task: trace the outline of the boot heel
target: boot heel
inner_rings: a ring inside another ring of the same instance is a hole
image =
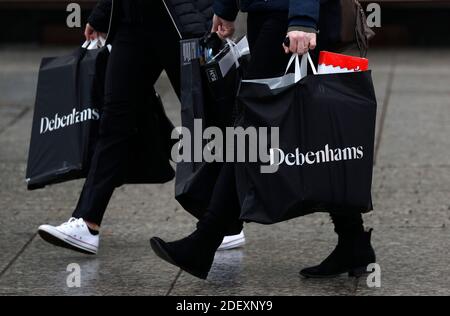
[[[348,274],[349,277],[354,277],[358,278],[368,274],[370,273],[367,271],[367,267],[357,267],[359,268],[355,268],[349,271]]]

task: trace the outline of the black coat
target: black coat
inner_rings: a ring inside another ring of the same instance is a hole
[[[212,6],[213,0],[150,0],[153,1],[161,1],[169,14],[180,37],[184,39],[189,38],[198,37],[203,35],[210,30],[211,22],[213,15],[213,11]],[[97,31],[101,32],[108,33],[108,41],[109,43],[114,35],[115,29],[118,23],[118,10],[116,8],[122,4],[120,2],[126,0],[100,0],[89,17],[88,21]],[[147,0],[127,0],[130,1],[149,1]]]

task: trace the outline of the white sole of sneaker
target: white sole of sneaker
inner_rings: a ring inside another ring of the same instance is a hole
[[[78,240],[72,237],[67,235],[52,227],[46,226],[41,226],[38,231],[39,235],[46,241],[56,246],[65,248],[77,251],[82,253],[94,255],[98,253],[98,248],[94,245]]]
[[[218,251],[229,250],[239,248],[245,245],[246,242],[245,237],[244,238],[240,238],[226,243],[222,243],[220,247],[219,246]]]

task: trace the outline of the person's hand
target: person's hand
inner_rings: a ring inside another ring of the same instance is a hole
[[[89,41],[97,39],[99,37],[107,38],[106,37],[106,33],[97,32],[88,22],[86,25],[84,34],[86,41]]]
[[[214,33],[214,32],[218,34],[220,38],[227,38],[232,37],[235,31],[235,24],[234,22],[225,20],[216,15],[214,15],[213,20],[213,24],[211,32]]]
[[[302,55],[316,47],[316,33],[311,33],[300,31],[292,31],[287,33],[287,37],[289,37],[289,47],[283,44],[284,49],[286,53],[294,53]]]

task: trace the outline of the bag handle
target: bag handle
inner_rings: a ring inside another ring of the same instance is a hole
[[[82,46],[81,46],[83,49],[92,50],[104,47],[106,43],[106,41],[103,37],[99,37],[91,41],[88,40],[84,42]]]
[[[295,62],[295,83],[299,82],[302,79],[307,76],[307,65],[308,61],[314,75],[317,75],[317,71],[315,66],[309,53],[310,52],[308,52],[303,55],[302,56],[301,62],[300,64],[299,55],[297,54],[292,54],[291,58],[290,59],[286,68],[285,75],[287,74],[293,62]]]
[[[240,65],[239,60],[239,54],[236,50],[236,48],[237,44],[228,38],[226,38],[226,41],[228,45],[229,46],[235,62],[236,66],[236,68],[239,68]]]
[[[227,43],[230,47],[236,47],[237,45],[234,41],[229,38],[225,38],[225,39]]]
[[[87,49],[88,50],[92,50],[100,48],[99,40],[98,39],[94,39],[90,44]]]

